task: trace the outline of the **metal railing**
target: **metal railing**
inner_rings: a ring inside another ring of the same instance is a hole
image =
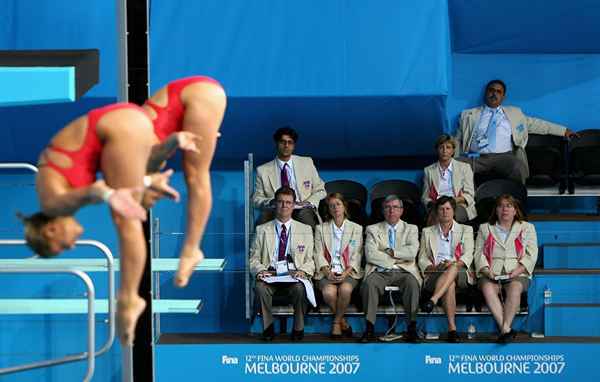
[[[88,335],[87,352],[70,355],[61,358],[34,362],[28,364],[4,368],[0,369],[0,375],[47,367],[87,359],[87,371],[83,381],[90,381],[94,372],[95,364],[95,316],[94,303],[95,293],[94,286],[89,276],[84,272],[74,269],[65,269],[61,270],[55,269],[49,269],[41,267],[34,267],[20,268],[16,267],[8,267],[0,269],[0,273],[34,273],[38,274],[57,273],[65,273],[72,274],[80,278],[84,283],[87,289],[88,315],[87,323]]]
[[[17,163],[0,163],[0,169],[24,169],[29,170],[37,174],[38,170],[39,169],[35,166],[31,164],[27,163],[15,162]]]
[[[248,153],[248,159],[244,161],[244,233],[245,255],[245,315],[246,319],[251,319],[253,314],[252,310],[253,306],[253,287],[249,272],[249,260],[251,241],[251,235],[254,230],[254,218],[252,200],[251,201],[253,190],[253,180],[254,174],[253,153]]]
[[[80,240],[76,241],[76,246],[90,246],[99,249],[106,259],[108,278],[108,320],[109,332],[107,340],[99,350],[95,351],[95,327],[91,337],[93,341],[91,351],[68,356],[54,360],[42,361],[25,365],[0,369],[0,375],[37,368],[47,367],[82,360],[89,357],[90,353],[94,356],[99,356],[105,353],[111,348],[115,338],[115,310],[116,302],[115,291],[114,258],[112,253],[106,245],[96,240]],[[72,273],[83,279],[87,286],[86,278],[91,283],[91,281],[85,272],[71,268],[59,269],[45,267],[41,264],[46,263],[50,264],[52,259],[40,259],[40,266],[36,266],[5,265],[3,269],[0,269],[0,273],[35,273]],[[0,246],[17,245],[26,245],[25,240],[17,239],[0,240]],[[93,284],[91,284],[92,293],[91,304],[90,301],[90,296],[88,291],[88,321],[90,314],[89,304],[92,306],[91,312],[94,313],[94,291]],[[92,374],[94,365],[92,365]]]

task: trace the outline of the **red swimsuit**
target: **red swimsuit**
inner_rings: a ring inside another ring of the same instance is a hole
[[[202,82],[212,83],[221,86],[219,82],[209,77],[203,76],[194,76],[176,80],[167,84],[167,90],[168,98],[167,105],[163,107],[158,105],[150,100],[147,100],[145,104],[152,108],[157,113],[156,117],[153,121],[154,131],[161,143],[171,134],[182,130],[184,110],[185,109],[180,97],[181,93],[186,86],[193,83]]]
[[[53,162],[46,156],[46,165],[64,176],[64,177],[72,187],[77,188],[84,187],[93,183],[96,179],[96,173],[100,166],[100,161],[103,145],[98,136],[96,126],[100,118],[112,110],[131,108],[146,113],[142,108],[134,104],[128,103],[116,103],[89,111],[87,115],[88,120],[86,134],[82,146],[77,150],[69,150],[59,147],[49,145],[48,149],[61,153],[69,157],[72,163],[71,167],[67,168],[59,166]]]

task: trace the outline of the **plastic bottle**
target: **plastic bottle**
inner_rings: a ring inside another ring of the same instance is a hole
[[[473,322],[470,322],[467,329],[467,337],[469,340],[473,340],[476,336],[476,328]]]
[[[551,303],[552,297],[552,291],[546,286],[544,290],[544,305],[548,305]]]

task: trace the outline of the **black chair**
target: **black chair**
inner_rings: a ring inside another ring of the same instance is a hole
[[[382,204],[385,197],[392,194],[396,195],[403,201],[404,207],[404,211],[402,219],[408,223],[417,225],[422,228],[424,221],[424,210],[420,198],[420,189],[415,183],[403,180],[387,180],[375,184],[372,188],[370,193],[371,203],[371,210],[370,223],[374,224],[383,220]]]
[[[579,137],[571,140],[569,146],[569,162],[570,172],[569,170],[571,184],[584,185],[600,185],[600,130],[596,129],[583,130],[578,132]],[[573,189],[570,184],[569,192],[572,192]]]
[[[366,206],[368,193],[366,187],[360,183],[350,180],[336,180],[325,183],[325,187],[327,194],[334,193],[339,193],[343,195],[347,203],[349,219],[361,225],[365,226],[367,222]],[[319,205],[319,212],[322,218],[325,218],[327,209],[327,208],[324,198]]]
[[[486,222],[495,208],[495,201],[497,197],[504,194],[508,194],[512,196],[520,202],[522,210],[526,211],[527,194],[527,190],[525,186],[519,182],[506,179],[494,179],[484,183],[478,187],[475,193],[475,199],[479,222]]]
[[[551,135],[530,134],[526,148],[530,176],[527,181],[527,186],[540,187],[550,187],[558,185],[560,194],[564,193],[567,185],[567,138]]]

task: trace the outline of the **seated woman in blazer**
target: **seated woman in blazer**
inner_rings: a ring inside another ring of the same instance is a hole
[[[483,293],[487,304],[500,330],[500,334],[497,342],[502,343],[510,342],[517,334],[511,327],[514,318],[520,305],[520,297],[522,292],[527,290],[537,260],[538,250],[536,231],[534,226],[524,220],[524,215],[517,200],[510,195],[504,194],[497,198],[495,210],[487,223],[480,226],[476,241],[475,254],[475,266],[479,280],[479,286]],[[502,302],[499,296],[501,287],[506,290],[506,300]]]
[[[352,329],[343,317],[350,302],[352,292],[362,276],[361,264],[363,253],[363,230],[361,226],[347,219],[347,205],[341,193],[332,193],[327,196],[326,200],[328,215],[324,223],[316,227],[315,236],[314,258],[317,271],[315,276],[325,301],[335,315],[332,326],[331,337],[336,338],[341,337],[342,333],[348,337],[352,337]]]
[[[421,198],[424,205],[429,209],[438,198],[445,195],[454,198],[457,206],[455,210],[454,219],[460,223],[464,223],[475,218],[477,214],[475,206],[474,195],[475,194],[473,172],[469,164],[458,161],[453,158],[457,144],[449,134],[443,134],[437,138],[435,146],[438,156],[438,161],[424,168],[423,191]],[[427,225],[432,225],[435,219],[436,210],[430,210]]]
[[[448,319],[448,342],[459,342],[457,331],[455,319],[456,311],[456,291],[467,288],[469,283],[474,283],[473,273],[468,271],[472,263],[474,244],[472,227],[458,223],[454,219],[454,212],[457,204],[452,197],[442,196],[434,202],[433,211],[436,215],[438,223],[423,229],[418,256],[418,264],[424,278],[423,289],[433,294],[422,308],[426,312],[431,312],[436,304],[441,300]]]

